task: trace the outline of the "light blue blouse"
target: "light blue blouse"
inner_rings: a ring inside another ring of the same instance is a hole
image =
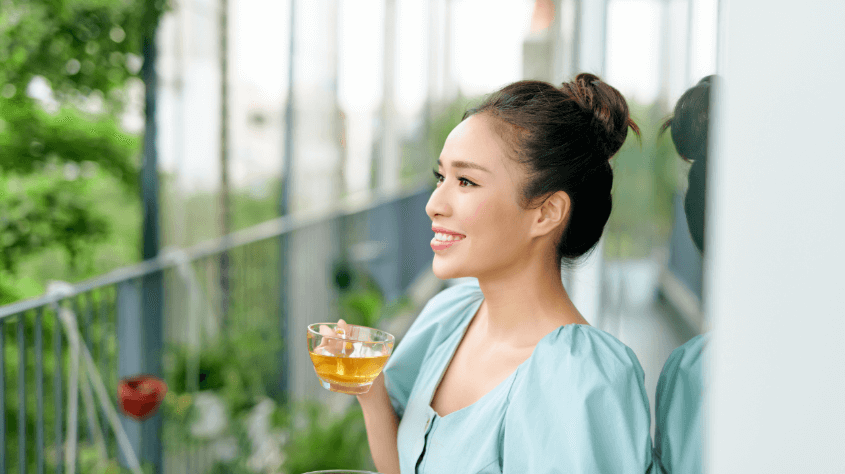
[[[472,473],[583,473],[644,474],[651,464],[650,416],[642,369],[634,353],[611,335],[587,325],[565,325],[549,333],[538,343],[533,352],[508,378],[470,406],[441,417],[430,406],[434,393],[470,322],[483,301],[483,295],[476,282],[447,289],[432,298],[399,344],[384,369],[387,390],[400,422],[398,432],[398,448],[402,474]]]
[[[674,350],[664,365],[657,385],[655,407],[655,422],[654,465],[660,467],[660,472],[667,474],[699,474],[703,472],[702,460],[703,420],[702,406],[704,397],[703,364],[708,339],[707,335],[699,335]]]

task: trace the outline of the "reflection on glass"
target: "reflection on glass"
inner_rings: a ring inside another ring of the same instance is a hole
[[[695,337],[673,351],[664,366],[657,384],[655,414],[654,464],[665,473],[702,473],[702,408],[704,387],[702,369],[709,335],[703,334]],[[671,131],[672,140],[679,155],[692,163],[688,176],[689,185],[684,200],[684,209],[690,234],[699,251],[704,252],[704,241],[707,150],[711,90],[715,82],[715,76],[707,76],[683,94],[675,106],[673,117],[665,123],[664,128]]]

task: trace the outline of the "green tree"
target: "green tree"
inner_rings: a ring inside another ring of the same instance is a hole
[[[0,0],[0,241],[3,251],[0,261],[0,304],[15,300],[20,296],[13,283],[21,260],[57,247],[65,252],[72,267],[80,265],[80,259],[93,244],[108,238],[111,228],[84,182],[86,175],[80,169],[96,169],[101,173],[89,173],[87,177],[104,175],[115,182],[126,194],[138,195],[138,157],[141,150],[141,137],[124,131],[120,124],[128,103],[130,86],[142,84],[140,74],[144,46],[151,44],[159,19],[165,8],[164,0]]]

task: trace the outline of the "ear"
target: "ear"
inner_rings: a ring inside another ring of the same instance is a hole
[[[571,208],[571,200],[568,194],[563,191],[557,191],[546,198],[542,205],[535,210],[535,214],[531,231],[532,237],[539,237],[556,231],[562,229],[563,225],[567,222]]]

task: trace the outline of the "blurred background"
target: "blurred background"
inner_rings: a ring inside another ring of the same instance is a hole
[[[64,0],[0,1],[0,305],[0,472],[124,472],[139,466],[144,472],[301,472],[335,467],[372,468],[360,409],[351,397],[320,388],[304,346],[306,324],[339,319],[389,330],[399,339],[428,299],[449,284],[431,274],[430,222],[423,209],[434,184],[430,171],[449,132],[478,98],[518,79],[566,82],[580,72],[595,72],[624,94],[643,133],[640,141],[630,137],[614,160],[614,209],[600,245],[590,258],[562,276],[576,304],[592,324],[615,335],[634,350],[643,365],[652,408],[659,371],[672,349],[711,327],[704,316],[702,261],[688,234],[682,206],[688,166],[676,153],[668,133],[658,133],[683,91],[717,69],[720,8],[717,0],[278,0]],[[170,387],[158,413],[142,423],[123,415],[112,417],[119,379],[141,373],[162,376]]]

